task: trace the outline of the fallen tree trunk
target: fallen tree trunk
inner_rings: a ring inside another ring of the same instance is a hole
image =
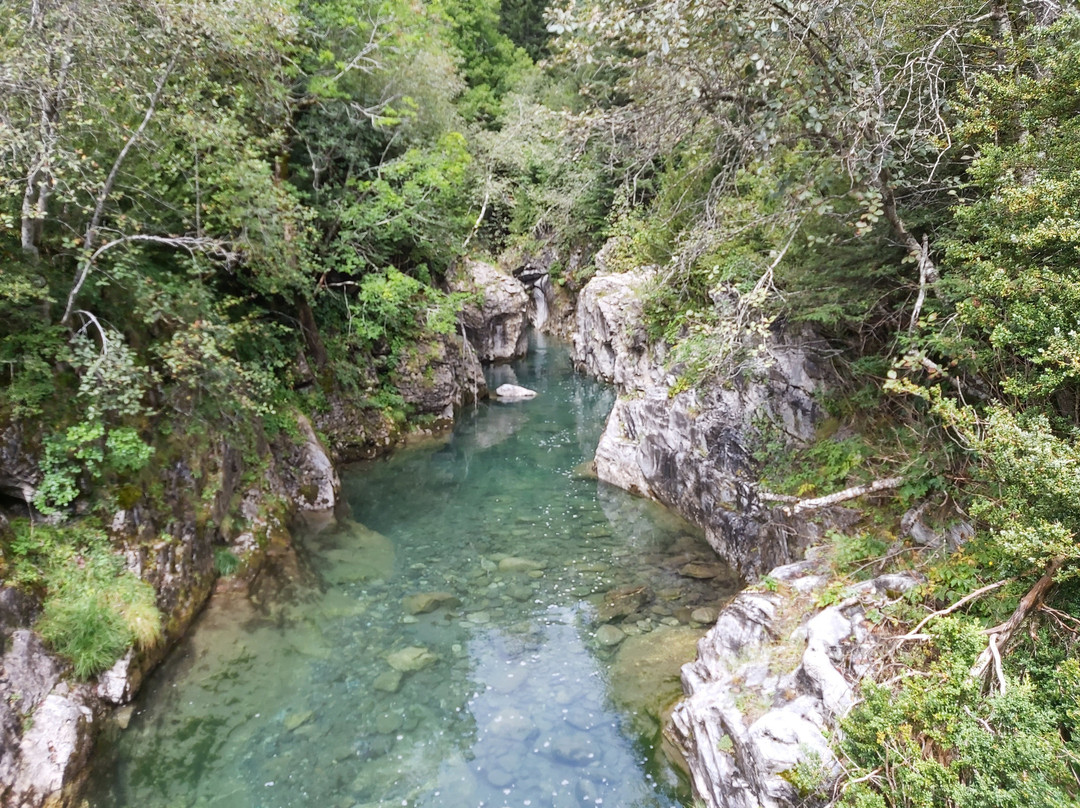
[[[769,492],[760,492],[759,496],[762,500],[775,502],[790,503],[782,509],[786,515],[793,515],[823,508],[866,495],[885,490],[896,489],[904,483],[904,477],[892,477],[876,480],[866,484],[851,487],[826,496],[807,499],[802,499],[794,496],[774,494]]]

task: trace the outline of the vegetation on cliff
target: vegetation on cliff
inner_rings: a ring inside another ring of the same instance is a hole
[[[925,571],[928,583],[883,619],[901,631],[931,610],[941,614],[898,650],[887,691],[872,689],[847,725],[848,772],[830,795],[853,806],[1070,804],[1077,795],[1077,593],[1080,472],[1075,447],[1078,431],[1076,267],[1080,256],[1077,133],[1080,18],[1073,4],[972,2],[943,6],[903,0],[884,4],[751,2],[717,12],[710,4],[689,0],[657,6],[618,2],[557,4],[550,13],[560,61],[593,66],[584,90],[596,101],[593,124],[619,133],[628,178],[613,214],[612,265],[658,264],[661,272],[646,304],[653,336],[670,342],[685,384],[729,384],[769,366],[768,334],[809,328],[829,345],[849,389],[825,402],[835,417],[819,443],[780,460],[765,440],[759,461],[783,495],[807,496],[901,472],[896,504],[908,507],[928,498],[974,520],[977,535],[962,547],[921,548],[899,535],[899,519],[863,535],[857,563],[840,572],[878,567],[877,555]]]
[[[182,442],[226,433],[250,454],[290,426],[291,407],[315,412],[340,395],[404,416],[392,374],[418,341],[455,331],[462,298],[446,292],[445,273],[465,253],[607,244],[609,267],[660,266],[646,305],[652,337],[669,341],[685,384],[728,384],[768,366],[767,334],[809,328],[830,347],[848,388],[827,403],[841,429],[802,451],[770,485],[799,497],[888,473],[905,477],[896,504],[946,500],[974,520],[977,535],[961,548],[895,548],[927,572],[928,584],[885,618],[900,632],[939,612],[897,657],[907,672],[858,708],[844,743],[850,768],[834,795],[854,806],[1068,804],[1080,783],[1077,575],[1080,570],[1080,343],[1080,13],[1073,2],[966,0],[957,3],[754,0],[724,8],[698,0],[643,5],[625,0],[537,2],[360,0],[115,3],[16,0],[0,26],[0,424],[20,424],[39,460],[38,511],[100,519],[147,496]],[[123,588],[26,562],[39,554],[21,527],[3,540],[5,577],[22,568],[46,599],[70,586],[107,590],[100,613],[128,615]],[[79,635],[46,606],[47,635],[59,651]],[[75,568],[85,569],[100,543],[70,539]],[[894,545],[887,530],[865,543],[860,563]],[[128,623],[123,642],[150,641]],[[113,650],[79,672],[102,670]]]

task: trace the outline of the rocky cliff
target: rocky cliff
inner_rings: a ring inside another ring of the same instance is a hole
[[[524,356],[526,349],[526,330],[530,297],[521,281],[492,264],[468,259],[450,278],[450,291],[469,295],[460,315],[463,329],[477,356],[482,361],[505,361]]]
[[[828,375],[805,344],[777,335],[771,348],[773,364],[759,376],[708,389],[676,391],[676,380],[665,368],[665,349],[648,341],[642,319],[640,291],[653,275],[649,269],[629,273],[597,275],[582,291],[577,308],[577,326],[574,338],[574,359],[579,369],[614,383],[620,392],[595,455],[599,479],[667,504],[706,530],[707,539],[717,552],[745,575],[754,578],[776,565],[795,560],[813,537],[805,524],[793,524],[780,512],[763,504],[757,497],[752,456],[764,429],[797,442],[811,439],[822,414],[812,395]]]
[[[164,625],[164,639],[155,648],[126,654],[113,667],[89,682],[74,681],[65,665],[43,645],[31,628],[40,606],[35,597],[12,587],[0,588],[0,800],[4,808],[32,808],[71,805],[84,780],[97,729],[110,719],[113,708],[129,703],[148,672],[159,663],[173,642],[182,636],[215,586],[214,550],[227,548],[242,561],[241,580],[254,574],[269,548],[287,537],[287,522],[295,512],[333,509],[341,485],[328,454],[306,417],[296,412],[297,433],[263,445],[259,459],[262,473],[254,474],[243,454],[223,442],[188,454],[164,471],[162,499],[155,503],[144,497],[130,507],[116,511],[109,526],[110,541],[126,556],[128,568],[154,586]]]
[[[779,333],[771,335],[771,364],[757,376],[699,390],[682,390],[665,366],[666,347],[649,342],[642,320],[641,291],[654,275],[648,268],[621,274],[601,272],[582,290],[577,307],[574,354],[578,368],[616,384],[619,393],[596,452],[595,465],[600,479],[667,505],[705,529],[710,546],[751,580],[767,574],[768,587],[742,593],[722,611],[715,626],[698,645],[698,659],[683,667],[684,698],[665,731],[666,747],[687,766],[697,796],[707,808],[780,808],[805,804],[807,783],[828,784],[836,771],[829,735],[853,701],[853,687],[874,657],[867,611],[915,585],[914,579],[886,575],[847,592],[843,601],[823,609],[821,594],[830,582],[828,560],[819,548],[806,549],[820,537],[822,525],[841,526],[857,515],[839,508],[810,519],[794,517],[760,500],[754,455],[766,434],[794,444],[812,439],[822,414],[813,397],[831,378],[807,341]]]
[[[823,608],[819,604],[830,580],[828,559],[814,547],[804,560],[773,569],[768,575],[769,589],[746,590],[722,611],[716,624],[699,643],[697,660],[682,667],[685,698],[677,705],[665,735],[688,764],[696,793],[709,808],[785,808],[807,804],[807,792],[828,786],[840,771],[831,747],[836,720],[854,704],[856,683],[871,670],[876,656],[876,642],[867,612],[879,610],[919,582],[907,575],[883,575],[852,588],[840,603]]]

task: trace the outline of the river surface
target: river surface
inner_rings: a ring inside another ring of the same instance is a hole
[[[346,470],[342,487],[349,514],[300,530],[286,572],[269,577],[253,598],[217,595],[189,634],[142,690],[127,728],[100,743],[90,800],[93,808],[239,808],[421,806],[430,808],[547,807],[665,808],[690,805],[686,786],[659,753],[659,719],[679,693],[678,666],[689,660],[711,614],[735,592],[738,580],[716,560],[695,529],[660,507],[590,479],[581,467],[591,457],[615,396],[609,388],[572,372],[565,347],[534,336],[527,360],[489,370],[490,384],[515,381],[538,391],[536,400],[483,404],[463,412],[451,436]]]

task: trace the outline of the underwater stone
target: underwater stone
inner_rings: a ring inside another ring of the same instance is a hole
[[[425,648],[417,646],[410,646],[387,655],[386,660],[394,670],[402,672],[413,672],[421,670],[435,663],[438,659],[437,655]]]

